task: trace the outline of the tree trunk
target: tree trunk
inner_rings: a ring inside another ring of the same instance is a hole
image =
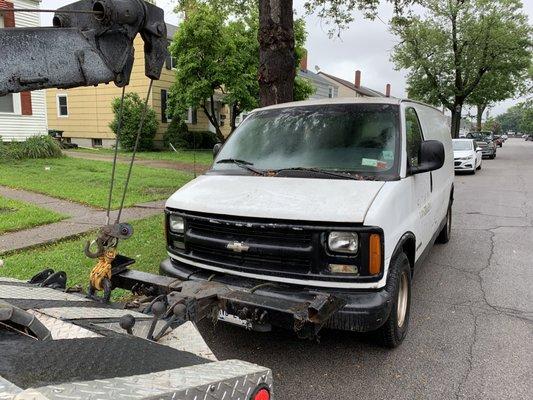
[[[462,104],[458,104],[456,103],[451,110],[452,115],[451,130],[451,134],[452,138],[458,138],[460,129],[462,110]]]
[[[477,115],[476,117],[477,131],[482,131],[482,120],[483,114],[486,108],[486,105],[481,105],[479,104],[475,107],[477,107]]]
[[[216,114],[214,104],[214,100],[212,95],[211,98],[210,110],[208,110],[205,104],[206,103],[202,104],[202,109],[204,112],[210,123],[214,126],[216,135],[218,140],[219,140],[223,143],[226,139],[222,133],[218,119],[216,118]]]
[[[236,119],[240,112],[238,106],[235,104],[233,104],[231,108],[230,123],[230,135],[236,128]]]
[[[259,0],[259,13],[260,23],[258,35],[259,47],[259,70],[258,75],[260,102],[261,106],[265,106],[292,101],[295,72],[295,47],[293,11],[293,0]]]

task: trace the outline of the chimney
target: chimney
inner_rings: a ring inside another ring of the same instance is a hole
[[[307,62],[308,64],[307,57],[307,51],[308,50],[304,49],[304,52],[302,57],[300,61],[300,69],[303,71],[307,71],[308,69]]]
[[[392,96],[391,95],[391,86],[392,85],[388,84],[386,86],[385,96],[388,97]]]
[[[355,75],[355,86],[356,88],[360,88],[361,84],[361,72],[360,70],[356,70]]]

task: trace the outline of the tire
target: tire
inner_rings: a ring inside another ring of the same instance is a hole
[[[476,168],[473,168],[472,172],[471,170],[470,173],[471,175],[475,175],[476,173]]]
[[[482,166],[482,163],[480,163],[480,164],[477,168],[477,170],[481,170]]]
[[[393,261],[389,270],[389,274],[386,287],[386,291],[391,294],[392,304],[391,311],[387,320],[377,331],[379,339],[381,345],[387,348],[396,348],[401,344],[407,335],[409,324],[411,293],[411,270],[409,261],[406,255],[402,251]]]
[[[449,205],[446,217],[446,223],[439,234],[436,240],[436,242],[440,244],[444,244],[449,242],[451,236],[452,216],[452,209],[451,205]]]

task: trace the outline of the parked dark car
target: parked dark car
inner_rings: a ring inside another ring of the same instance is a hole
[[[496,136],[495,134],[494,139],[494,141],[497,147],[502,147],[503,145],[504,140],[503,139],[501,136]]]
[[[531,134],[529,135],[524,139],[527,141],[533,141],[533,134]]]
[[[466,138],[474,139],[479,147],[482,149],[482,156],[485,158],[495,159],[497,152],[497,146],[494,139],[494,134],[489,131],[484,131],[482,132],[471,132],[466,135]]]

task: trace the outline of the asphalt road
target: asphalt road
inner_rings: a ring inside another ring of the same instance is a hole
[[[335,331],[323,331],[320,343],[299,340],[289,332],[255,333],[224,324],[201,326],[202,333],[219,359],[238,358],[270,367],[274,372],[275,396],[278,400],[289,399],[533,399],[533,142],[526,142],[521,139],[509,139],[499,151],[496,160],[483,160],[482,170],[475,175],[456,175],[453,231],[451,241],[446,245],[436,245],[414,278],[410,331],[402,347],[392,351],[379,348],[370,337]]]

